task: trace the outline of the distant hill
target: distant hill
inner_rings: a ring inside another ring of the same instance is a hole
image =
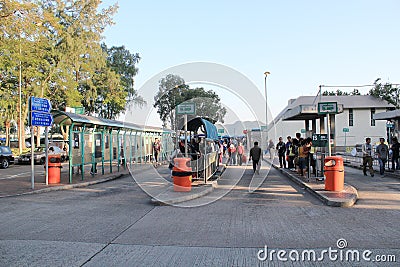
[[[260,127],[265,125],[265,124],[258,121],[237,121],[231,124],[223,124],[223,125],[219,123],[216,124],[217,129],[223,129],[225,130],[224,134],[232,136],[235,135],[243,135],[243,130],[248,129],[246,130],[250,130],[254,128],[260,128]]]

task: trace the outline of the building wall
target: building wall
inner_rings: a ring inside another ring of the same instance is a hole
[[[337,114],[335,117],[335,136],[336,146],[343,147],[345,146],[345,133],[343,132],[343,128],[349,128],[349,131],[346,135],[346,147],[353,147],[357,144],[360,144],[364,142],[366,137],[371,137],[373,143],[378,142],[380,137],[386,138],[386,121],[375,121],[375,126],[371,126],[371,118],[370,109],[353,109],[353,126],[349,126],[349,109],[344,109],[343,113]],[[301,129],[305,129],[305,121],[284,121],[280,120],[275,122],[275,126],[270,129],[267,136],[276,143],[279,137],[282,136],[286,141],[286,135],[295,136],[295,132],[301,132]],[[316,132],[320,134],[320,122],[317,118],[317,123]],[[387,110],[383,108],[381,109],[377,108],[375,113],[385,112]],[[302,132],[302,137],[306,137],[310,135],[310,133],[306,134]],[[312,127],[312,123],[310,120],[310,130]],[[326,125],[324,129],[328,129]],[[326,118],[325,120],[325,126],[326,124]]]
[[[376,120],[375,122],[375,126],[371,126],[371,109],[353,109],[353,126],[349,126],[349,109],[344,109],[343,113],[336,115],[336,146],[345,146],[345,133],[343,132],[343,128],[349,128],[349,131],[346,135],[346,146],[353,146],[356,144],[360,144],[364,142],[366,137],[371,137],[373,143],[378,142],[380,137],[386,138],[386,121]],[[377,108],[375,113],[385,112],[387,109],[381,109]]]

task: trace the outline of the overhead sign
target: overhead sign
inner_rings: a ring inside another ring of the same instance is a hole
[[[30,103],[31,109],[29,110],[33,111],[49,113],[50,112],[52,107],[51,104],[50,100],[43,98],[32,97],[29,99],[31,99]]]
[[[346,132],[344,133],[349,132],[349,128],[343,128],[343,132]]]
[[[337,102],[321,102],[319,103],[318,104],[318,114],[334,114],[338,113],[338,106]]]
[[[31,125],[34,126],[42,126],[46,127],[47,126],[51,126],[53,123],[53,118],[51,114],[50,113],[38,112],[31,112]]]
[[[196,110],[196,108],[195,103],[186,103],[182,104],[179,104],[177,107],[177,114],[195,114]]]

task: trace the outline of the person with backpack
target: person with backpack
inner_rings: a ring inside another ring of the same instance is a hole
[[[281,168],[286,168],[286,159],[285,161],[286,153],[286,147],[285,142],[282,141],[282,137],[279,137],[279,141],[276,146],[277,151],[279,159],[280,167]]]

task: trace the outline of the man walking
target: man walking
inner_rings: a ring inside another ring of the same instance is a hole
[[[257,174],[259,174],[259,170],[257,168],[258,163],[259,165],[260,158],[262,155],[262,151],[260,147],[258,145],[258,141],[254,142],[254,148],[253,146],[250,150],[249,161],[252,160],[253,162],[253,172]]]
[[[276,147],[278,154],[280,166],[280,168],[286,168],[286,158],[285,160],[286,154],[286,147],[285,142],[281,141],[283,140],[282,137],[279,137],[279,141],[276,146]]]
[[[363,161],[363,172],[365,176],[367,176],[366,169],[367,165],[368,165],[370,173],[370,174],[373,178],[374,174],[374,171],[372,167],[372,151],[371,138],[367,137],[369,138],[366,138],[366,143],[362,145]]]
[[[384,176],[385,166],[388,159],[389,154],[389,150],[387,145],[383,142],[385,142],[385,139],[384,138],[380,138],[380,143],[376,149],[377,154],[378,156],[378,160],[380,168],[380,175],[383,176]]]

